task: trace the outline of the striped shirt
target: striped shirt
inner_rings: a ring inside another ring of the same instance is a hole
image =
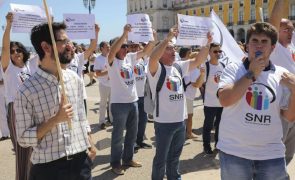
[[[43,122],[46,121],[55,116],[59,109],[61,96],[61,87],[57,79],[54,75],[50,74],[39,68],[38,68],[36,73],[23,83],[18,92],[14,105],[16,117],[16,130],[18,143],[23,147],[33,147],[33,151],[31,157],[32,164],[45,163],[59,159],[63,157],[72,155],[86,150],[90,145],[88,138],[88,134],[90,131],[90,127],[86,118],[83,99],[83,85],[81,80],[76,73],[70,70],[63,70],[63,76],[67,98],[69,103],[72,105],[74,114],[72,120],[72,130],[69,130],[68,124],[65,122],[60,123],[50,130],[39,142],[37,138],[37,126]]]

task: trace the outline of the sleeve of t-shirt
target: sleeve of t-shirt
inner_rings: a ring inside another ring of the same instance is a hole
[[[190,73],[190,80],[191,82],[195,82],[198,78],[200,75],[200,71],[197,67],[197,69]]]
[[[189,75],[189,69],[190,61],[178,61],[174,62],[176,63],[180,66],[182,71],[182,75],[183,77],[187,75]]]
[[[236,80],[237,72],[237,64],[233,63],[232,63],[228,65],[227,65],[225,69],[223,71],[222,76],[221,74],[220,80],[218,85],[218,89],[222,88],[227,85],[230,84],[234,84],[235,80]]]

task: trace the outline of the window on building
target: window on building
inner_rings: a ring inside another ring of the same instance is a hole
[[[263,8],[263,18],[266,19],[268,18],[268,8],[266,4]]]
[[[201,8],[201,12],[203,15],[204,11],[204,8]]]
[[[147,0],[145,0],[144,4],[145,2],[145,9],[147,9]]]
[[[165,16],[163,18],[162,16],[163,23],[163,27],[166,28],[164,29],[169,28],[169,18]]]
[[[163,7],[166,8],[167,8],[167,0],[163,0]]]
[[[210,8],[210,13],[212,11],[213,7],[211,5]]]
[[[239,21],[243,21],[244,20],[244,16],[243,18],[244,15],[244,13],[243,9],[240,9],[239,12]]]
[[[291,7],[291,14],[289,15],[294,16],[295,16],[295,4],[292,4]]]
[[[141,1],[139,2],[140,6],[140,10],[142,10],[142,2]]]
[[[233,21],[233,13],[231,9],[229,12],[229,22],[232,23]]]
[[[150,0],[150,8],[153,8],[153,2],[154,1]]]
[[[222,12],[218,12],[220,13],[218,14],[220,19],[221,19],[222,22],[223,20],[223,13]]]
[[[255,20],[256,18],[256,13],[255,6],[251,6],[250,15],[251,20]]]
[[[135,8],[135,11],[137,11],[137,2],[135,0],[135,6],[134,4]]]
[[[255,5],[255,0],[251,0],[251,5]]]
[[[232,3],[229,4],[229,9],[232,9]]]
[[[186,15],[188,15],[189,14],[187,10],[186,11]]]
[[[219,5],[219,10],[221,11],[223,9],[222,5]]]
[[[194,8],[193,13],[193,15],[196,15],[196,10]]]
[[[263,0],[263,3],[268,3],[268,0]]]
[[[243,2],[240,2],[240,7],[243,7],[244,6]]]

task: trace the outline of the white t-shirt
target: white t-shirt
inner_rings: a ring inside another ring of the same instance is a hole
[[[219,62],[218,65],[214,65],[209,62],[209,71],[208,78],[206,83],[205,96],[204,106],[213,107],[221,107],[221,105],[216,95],[218,87],[219,80],[221,75],[224,68],[223,67]],[[206,81],[206,77],[205,75],[205,80],[203,81]]]
[[[270,57],[270,59],[275,65],[284,67],[285,68],[292,73],[295,73],[295,45],[294,47],[291,43],[288,47],[288,48],[283,47],[279,42],[277,42],[275,48],[272,53]]]
[[[285,153],[285,147],[282,141],[283,134],[280,116],[280,109],[287,109],[290,92],[288,89],[280,84],[281,74],[287,70],[279,66],[272,65],[273,68],[267,71],[263,71],[254,83],[253,82],[242,98],[234,104],[228,107],[223,108],[223,111],[219,128],[219,140],[217,146],[217,148],[228,154],[252,160],[264,160],[284,157]],[[247,73],[247,71],[243,64],[230,63],[224,70],[219,83],[219,88],[222,88],[226,85],[235,83]]]
[[[12,63],[12,60],[10,60],[9,64],[4,74],[4,78],[5,92],[6,103],[8,104],[11,102],[13,102],[16,96],[19,86],[34,73],[36,72],[38,65],[39,60],[38,58],[34,58],[31,60],[29,59],[24,66],[25,67],[20,68],[16,66]]]
[[[74,57],[70,63],[71,64],[68,64],[67,68],[72,70],[77,73],[79,77],[83,77],[82,75],[84,63],[84,52],[82,53],[77,54],[75,53]]]
[[[107,57],[103,56],[104,55],[100,55],[97,57],[96,58],[94,62],[94,71],[99,70],[104,71],[102,70],[107,70],[107,67],[108,61]],[[109,77],[107,73],[106,75],[102,76],[98,76],[97,78],[100,84],[101,84],[108,87],[110,86],[109,83]]]
[[[163,85],[159,94],[159,115],[160,116],[156,117],[156,107],[153,114],[155,122],[166,123],[170,123],[181,122],[185,120],[186,114],[186,104],[184,91],[182,82],[182,78],[178,71],[175,67],[171,66],[165,66],[166,70],[166,77]],[[161,72],[161,66],[159,62],[157,72],[153,77],[149,70],[147,75],[154,101],[155,99],[157,82],[158,82]],[[185,75],[188,73],[189,67],[189,61],[178,61],[174,63],[179,64],[182,70],[182,74]]]
[[[144,88],[146,80],[146,77],[148,65],[148,58],[143,58],[145,59],[140,58],[142,59],[138,59],[136,64],[135,64],[133,68],[135,76],[136,84],[136,88],[138,96],[139,97],[143,97],[144,95]]]
[[[185,83],[186,84],[191,83],[189,82],[193,83],[197,81],[196,80],[199,78],[200,74],[200,70],[196,68],[196,69],[193,70],[189,72],[189,75],[184,77]],[[196,94],[197,88],[193,87],[191,84],[187,86],[185,93],[186,98],[191,99],[189,100],[194,100]]]
[[[137,53],[128,53],[123,61],[116,58],[114,60],[111,66],[107,62],[108,73],[110,80],[111,93],[110,98],[110,102],[113,103],[130,103],[134,102],[138,100],[137,92],[136,91],[135,78],[133,68],[133,66],[138,62],[136,61]]]

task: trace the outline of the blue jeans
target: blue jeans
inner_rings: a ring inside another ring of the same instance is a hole
[[[121,156],[123,161],[127,163],[133,159],[134,149],[134,144],[136,139],[138,124],[138,107],[137,102],[132,102],[134,103],[112,103],[111,106],[111,110],[113,117],[113,126],[111,144],[111,166],[114,168],[121,166]],[[123,132],[126,127],[126,132],[124,146],[124,152],[123,149]]]
[[[183,147],[185,140],[185,122],[184,122],[170,123],[160,123],[156,122],[154,123],[156,143],[156,153],[153,161],[152,176],[152,180],[161,180],[164,178],[165,170],[166,165],[166,174],[168,180],[181,180],[180,172],[178,171],[179,167],[179,160]]]
[[[221,170],[221,179],[224,180],[236,180],[234,179],[243,180],[287,180],[289,179],[286,170],[286,166],[285,159],[283,158],[272,159],[266,160],[250,160],[227,154],[221,151],[219,151],[220,164]]]
[[[137,144],[141,144],[143,141],[143,137],[144,139],[145,132],[147,121],[147,114],[144,110],[144,97],[139,97],[138,104],[139,117],[138,120],[138,130],[136,142]]]

